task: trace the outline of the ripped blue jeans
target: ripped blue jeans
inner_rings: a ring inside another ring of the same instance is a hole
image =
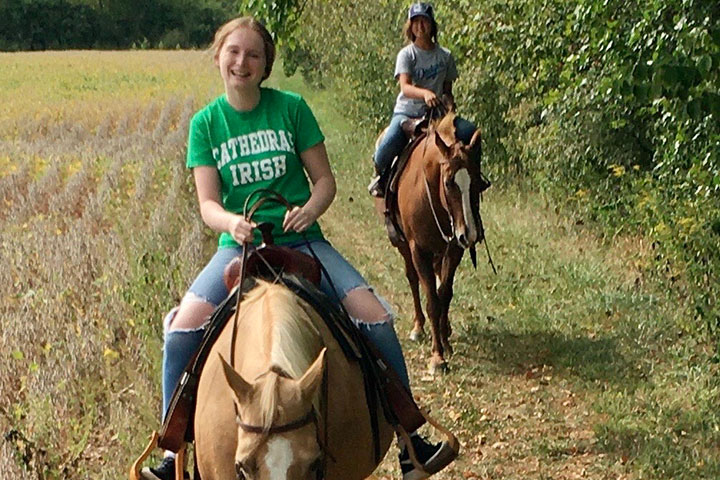
[[[307,244],[287,245],[311,256],[310,248],[315,253],[324,267],[331,280],[323,273],[320,289],[330,298],[341,302],[349,292],[358,288],[364,288],[372,290],[360,273],[326,240],[314,240]],[[164,323],[165,328],[163,362],[163,415],[166,414],[175,388],[184,369],[201,343],[204,327],[193,329],[169,329],[175,309],[166,316]],[[222,277],[225,266],[233,259],[242,254],[242,247],[218,249],[212,258],[190,286],[184,298],[204,301],[214,306],[219,305],[229,294]],[[409,380],[402,350],[393,326],[394,314],[385,300],[377,297],[387,312],[388,322],[369,324],[353,319],[360,330],[378,349],[400,378],[406,388],[410,391]]]

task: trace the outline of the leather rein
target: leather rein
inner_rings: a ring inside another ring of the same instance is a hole
[[[452,242],[455,238],[454,223],[453,218],[450,212],[441,204],[441,208],[445,211],[449,219],[450,225],[451,235],[447,235],[444,233],[439,221],[434,205],[431,193],[427,176],[423,169],[424,184],[425,186],[426,196],[438,230],[443,240],[448,244]]]
[[[326,443],[327,438],[321,438],[318,416],[314,407],[303,417],[285,424],[266,428],[262,426],[250,425],[243,422],[236,402],[233,403],[235,410],[237,425],[246,433],[263,435],[267,439],[270,435],[281,434],[300,429],[312,422],[316,428],[316,438],[322,454],[321,467],[317,470],[316,479],[323,480],[325,476],[326,456],[333,456],[329,454]],[[286,199],[276,192],[269,189],[259,189],[254,191],[246,198],[243,210],[243,215],[249,222],[257,210],[268,200],[273,200],[283,205],[289,210],[293,207]],[[237,334],[237,329],[240,306],[243,297],[242,286],[246,277],[246,267],[250,243],[246,241],[242,243],[243,250],[237,286],[238,290],[230,346],[230,366],[235,369],[234,357]],[[327,405],[327,368],[323,373],[322,391],[323,399],[322,404]],[[257,194],[265,194],[269,196],[261,197],[248,212],[249,201]],[[275,371],[271,368],[269,372],[273,371],[280,376],[287,377],[284,373]],[[259,442],[256,448],[260,446]]]

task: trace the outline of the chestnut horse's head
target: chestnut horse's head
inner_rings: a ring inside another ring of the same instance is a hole
[[[469,248],[482,238],[482,227],[480,223],[479,208],[479,199],[483,184],[479,161],[480,133],[479,128],[474,134],[469,144],[465,145],[456,139],[454,123],[455,116],[454,112],[450,112],[437,123],[432,130],[431,135],[439,154],[437,159],[439,164],[439,201],[449,215],[452,229],[451,234],[462,248]]]

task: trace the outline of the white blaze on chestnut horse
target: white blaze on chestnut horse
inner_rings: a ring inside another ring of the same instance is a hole
[[[283,285],[258,281],[258,286],[245,295],[241,303],[235,333],[230,320],[213,347],[200,378],[194,426],[196,457],[202,480],[304,480],[316,478],[316,470],[325,465],[325,480],[363,480],[376,468],[369,412],[365,399],[363,378],[358,364],[349,362],[323,322],[312,308]],[[392,438],[392,430],[385,420],[382,411],[378,411],[381,454],[385,454]],[[233,333],[236,337],[233,367],[228,364]],[[326,404],[326,411],[320,411],[320,403]],[[323,391],[327,392],[327,398],[321,402]],[[327,382],[326,388],[322,388],[323,377]]]
[[[406,275],[412,291],[415,315],[411,339],[416,340],[424,335],[425,316],[420,302],[419,285],[422,285],[426,298],[426,308],[431,324],[432,350],[429,368],[433,373],[447,368],[445,353],[452,354],[452,348],[449,341],[451,330],[448,313],[453,293],[454,275],[465,250],[484,238],[479,212],[479,201],[484,182],[479,163],[471,158],[473,150],[480,145],[480,130],[475,132],[468,146],[456,139],[454,123],[455,113],[452,111],[431,126],[426,137],[411,153],[397,183],[398,222],[407,241],[397,245],[405,263]]]

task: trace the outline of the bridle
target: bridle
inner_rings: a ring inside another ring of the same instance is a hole
[[[330,457],[334,462],[335,460],[329,452],[326,446],[326,442],[321,435],[321,431],[317,412],[313,406],[304,416],[297,419],[281,425],[272,425],[268,428],[263,426],[247,424],[242,419],[236,402],[233,402],[238,427],[248,434],[263,435],[252,450],[251,455],[264,443],[268,441],[269,437],[273,435],[282,434],[298,430],[308,425],[314,424],[316,433],[316,440],[321,452],[318,467],[316,471],[316,480],[323,480],[325,477],[326,457]],[[327,370],[323,372],[322,392],[323,398],[321,403],[326,404],[327,398]],[[260,377],[272,372],[284,378],[290,378],[288,375],[281,371],[272,368]],[[242,472],[237,470],[238,480],[244,480],[246,476]],[[232,335],[235,336],[235,330]]]
[[[449,245],[455,238],[454,220],[451,212],[446,207],[442,205],[442,197],[441,200],[441,207],[447,215],[450,223],[450,235],[446,235],[441,226],[434,204],[426,172],[423,168],[423,175],[426,195],[436,226],[441,237]],[[430,121],[442,118],[448,112],[448,108],[442,103],[440,105],[430,108],[428,112],[428,118]],[[444,191],[440,184],[443,183],[441,171],[440,176],[440,183],[438,186],[438,196]],[[426,150],[430,136],[429,131],[425,138],[423,149]],[[446,204],[449,205],[446,191],[443,196]],[[424,150],[423,157],[426,155]],[[433,135],[437,135],[436,131]]]
[[[317,427],[318,424],[317,416],[314,407],[303,417],[291,422],[282,425],[272,426],[268,429],[264,427],[251,425],[243,423],[239,415],[236,416],[236,422],[241,429],[247,433],[256,434],[262,434],[267,436],[277,434],[287,433],[301,428],[313,422]]]
[[[299,429],[313,422],[318,427],[318,422],[315,408],[311,408],[306,415],[288,423],[267,428],[263,426],[257,426],[244,423],[241,418],[236,404],[235,403],[236,422],[241,429],[247,433],[256,434],[262,434],[267,436],[285,433]],[[271,373],[273,373],[283,378],[289,379],[290,377],[283,370],[273,366],[266,372],[258,376],[257,379],[261,378]]]
[[[436,226],[441,237],[445,242],[446,244],[450,244],[455,238],[454,218],[449,208],[450,203],[447,197],[447,190],[443,188],[443,182],[442,168],[440,169],[438,187],[438,194],[441,202],[440,206],[447,216],[450,224],[450,234],[448,235],[444,232],[439,220],[430,189],[429,181],[425,170],[423,167],[423,175],[426,197],[432,213]],[[426,151],[430,135],[427,134],[424,143],[424,148]],[[448,206],[447,208],[442,202],[443,198]],[[438,135],[438,133],[434,131],[433,135]],[[423,152],[423,157],[425,156],[425,152]]]
[[[316,473],[316,480],[324,480],[325,474],[326,456],[330,456],[321,436],[318,416],[314,407],[309,410],[306,415],[293,421],[284,424],[271,426],[267,428],[263,426],[253,425],[247,424],[243,422],[238,409],[237,404],[233,402],[235,409],[237,426],[245,432],[251,434],[262,435],[262,437],[258,442],[253,449],[252,454],[273,435],[281,434],[291,432],[302,428],[310,424],[314,424],[316,431],[316,440],[320,448],[321,455]],[[238,470],[237,473],[239,480],[245,480],[245,474]]]

